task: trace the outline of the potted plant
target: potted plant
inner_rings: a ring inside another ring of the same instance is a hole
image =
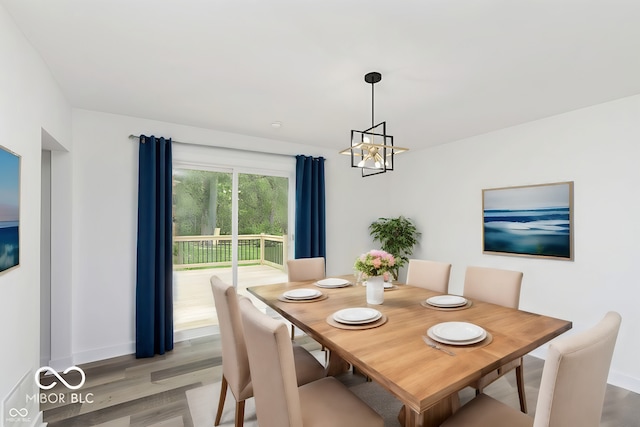
[[[395,218],[380,218],[369,225],[370,235],[373,237],[374,241],[378,240],[381,244],[381,249],[391,254],[395,257],[395,265],[389,270],[396,281],[398,278],[399,269],[409,261],[408,256],[412,254],[414,246],[418,243],[418,239],[421,235],[411,220],[402,216]]]

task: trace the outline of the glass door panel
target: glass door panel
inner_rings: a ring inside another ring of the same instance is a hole
[[[238,293],[251,297],[246,290],[246,287],[283,282],[287,280],[287,275],[284,268],[287,256],[288,214],[289,180],[285,177],[246,173],[239,173],[238,181]],[[254,303],[259,304],[254,298]]]
[[[209,279],[213,274],[237,287],[239,293],[250,297],[260,307],[264,306],[246,291],[246,287],[286,281],[287,275],[284,268],[288,253],[289,193],[289,178],[255,173],[239,173],[235,171],[213,171],[174,167],[174,332],[189,337],[193,331],[200,331],[199,335],[217,332],[217,319]]]
[[[209,279],[213,274],[218,275],[222,279],[232,284],[232,173],[174,168],[173,194],[174,198],[174,226],[173,230],[174,240],[173,262],[174,266],[174,333],[217,325],[212,294]]]

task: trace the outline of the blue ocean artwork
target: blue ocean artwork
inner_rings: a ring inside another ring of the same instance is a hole
[[[572,182],[548,185],[510,188],[494,190],[485,190],[483,219],[484,235],[484,251],[537,256],[545,256],[572,259],[571,212]]]
[[[569,208],[545,208],[533,210],[484,210],[484,247],[485,251],[571,258],[570,213]]]
[[[20,166],[20,158],[16,155],[0,147],[0,273],[19,264],[19,208],[20,178],[19,174]]]
[[[0,222],[0,272],[6,270],[19,264],[19,228],[16,221],[9,221],[7,222]]]

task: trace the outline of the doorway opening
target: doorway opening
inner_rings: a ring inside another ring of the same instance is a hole
[[[247,287],[287,281],[286,267],[289,251],[290,185],[288,176],[279,176],[263,172],[241,171],[230,169],[207,169],[188,167],[174,167],[173,185],[174,199],[173,249],[174,283],[174,334],[177,340],[218,333],[217,318],[209,278],[214,275],[235,286],[240,294],[250,297],[260,307],[259,302],[246,291]]]

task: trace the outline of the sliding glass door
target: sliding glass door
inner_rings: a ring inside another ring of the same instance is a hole
[[[290,185],[288,176],[259,171],[185,166],[174,166],[174,328],[176,335],[185,333],[185,337],[217,332],[217,321],[209,279],[214,274],[237,288],[239,293],[247,295],[246,287],[286,281],[285,266],[289,251]]]

